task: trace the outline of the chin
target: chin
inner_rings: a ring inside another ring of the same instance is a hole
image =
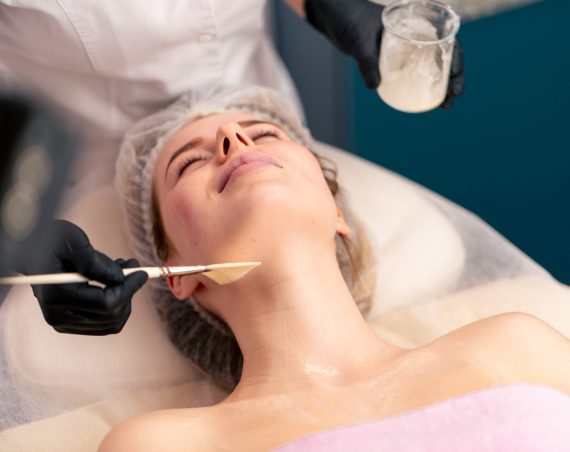
[[[304,193],[281,187],[266,185],[262,187],[255,187],[248,191],[242,201],[232,206],[234,220],[230,224],[243,226],[241,233],[254,230],[261,235],[269,232],[272,237],[284,237],[289,232],[300,227],[304,230],[308,228],[315,228],[317,224],[330,215],[336,216],[336,210],[327,208],[327,202],[309,197]]]
[[[281,180],[264,180],[260,179],[246,183],[241,183],[237,186],[232,187],[232,208],[236,207],[240,209],[258,208],[270,208],[273,206],[290,205],[292,200],[296,200],[304,194],[289,183],[285,183]]]
[[[293,223],[307,227],[314,227],[315,222],[319,222],[330,216],[336,219],[336,206],[332,195],[326,197],[320,189],[299,184],[295,186],[293,182],[281,180],[267,180],[259,179],[240,183],[232,187],[231,197],[226,205],[228,209],[223,217],[225,223],[230,226],[225,230],[229,234],[238,230],[242,233],[253,227],[258,231],[272,231],[272,234],[279,234],[287,224],[288,231]]]

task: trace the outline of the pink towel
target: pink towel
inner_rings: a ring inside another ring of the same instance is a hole
[[[492,387],[466,394],[400,415],[314,434],[295,440],[277,448],[278,452],[317,451],[377,451],[400,452],[423,451],[452,452],[480,452],[485,451],[517,452],[558,451],[570,452],[570,397],[559,390],[540,385],[519,384]]]

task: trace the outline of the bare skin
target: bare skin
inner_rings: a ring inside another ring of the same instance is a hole
[[[378,372],[375,377],[368,376],[339,386],[319,384],[309,387],[291,387],[279,392],[233,401],[229,398],[212,407],[158,411],[133,418],[116,427],[101,446],[100,452],[119,450],[125,451],[146,450],[174,451],[185,450],[240,450],[247,451],[268,450],[298,437],[328,429],[401,414],[451,398],[489,387],[508,384],[539,384],[555,387],[570,395],[570,341],[536,318],[518,313],[509,313],[479,321],[457,330],[424,347],[406,351],[382,368],[369,368],[370,373]],[[533,338],[531,349],[513,346],[513,340],[519,344],[528,340],[530,334]]]
[[[227,399],[212,407],[158,411],[128,420],[115,427],[100,446],[100,452],[139,450],[265,450],[303,435],[335,427],[391,416],[486,387],[520,383],[546,384],[570,394],[570,341],[540,320],[524,314],[507,314],[486,319],[461,328],[419,349],[401,349],[377,337],[362,318],[341,275],[335,255],[334,234],[351,234],[328,188],[317,162],[306,148],[290,140],[284,133],[267,124],[245,125],[252,117],[239,113],[208,116],[186,126],[166,145],[156,163],[154,184],[170,246],[167,265],[188,265],[192,263],[259,260],[264,263],[241,280],[228,286],[217,286],[203,276],[170,277],[169,284],[174,294],[182,300],[193,295],[203,307],[223,318],[235,334],[245,358],[241,382]],[[236,177],[220,192],[220,180],[230,161],[250,151],[270,156],[276,162]],[[182,155],[170,161],[182,144],[200,138],[200,149],[193,149],[202,159],[178,175]],[[271,129],[276,135],[258,138],[260,131]]]

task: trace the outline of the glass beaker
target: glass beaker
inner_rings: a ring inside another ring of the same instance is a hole
[[[382,14],[383,32],[381,44],[379,68],[381,77],[381,82],[378,88],[379,97],[388,105],[403,112],[424,112],[437,107],[442,103],[446,95],[455,37],[460,25],[460,18],[449,6],[436,0],[398,0],[385,7]]]

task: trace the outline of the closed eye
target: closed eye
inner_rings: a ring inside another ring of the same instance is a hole
[[[186,158],[179,163],[176,171],[177,179],[179,179],[187,168],[195,162],[197,161],[206,159],[208,157],[206,157],[202,155],[195,155]]]
[[[275,131],[269,130],[262,130],[252,135],[251,140],[255,142],[255,141],[264,137],[269,137],[280,138],[279,134]]]
[[[204,160],[210,157],[207,156],[198,154],[188,157],[184,159],[177,165],[176,174],[177,180],[181,177],[187,168],[194,163],[200,160]],[[264,138],[265,137],[270,137],[280,139],[281,137],[277,131],[267,129],[265,130],[261,130],[253,134],[251,140],[255,142]]]

